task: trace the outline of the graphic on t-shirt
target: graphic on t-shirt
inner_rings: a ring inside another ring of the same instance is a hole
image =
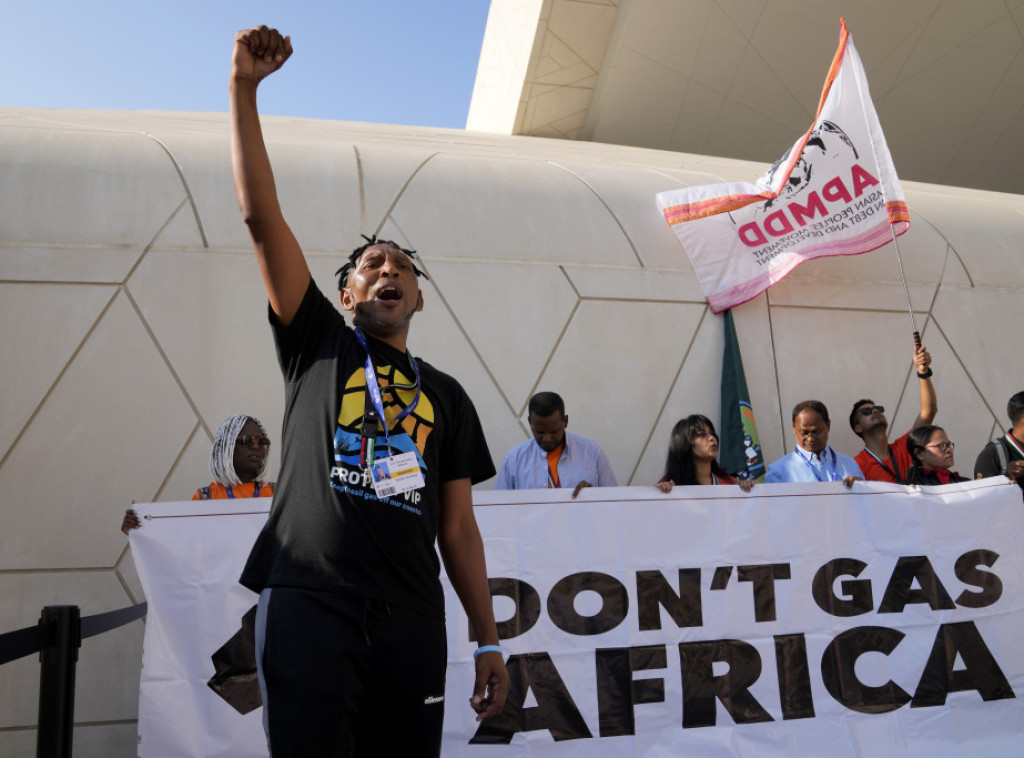
[[[375,441],[374,458],[379,459],[413,452],[423,474],[428,471],[423,456],[427,440],[434,427],[434,409],[430,400],[423,391],[413,412],[403,417],[396,426],[391,427],[395,418],[414,400],[416,393],[414,382],[392,365],[376,366],[378,382],[383,398],[385,419],[391,431],[386,438],[383,426],[379,426]],[[364,482],[360,463],[362,434],[362,421],[366,406],[366,387],[364,370],[360,368],[352,373],[344,387],[334,441],[334,459],[333,480],[343,469],[349,473],[341,475],[339,484],[351,486],[357,481],[360,489],[373,491],[372,482],[367,475]]]
[[[377,366],[376,371],[384,402],[384,411],[389,427],[393,420],[415,397],[414,381],[393,366]],[[364,370],[360,368],[349,377],[344,388],[338,422],[339,428],[360,436],[362,419],[366,406],[366,387]],[[428,438],[434,427],[434,411],[432,403],[425,393],[421,393],[415,411],[403,418],[397,427],[391,431],[393,437],[403,429],[415,443],[417,451],[422,455]],[[394,387],[391,391],[384,392],[388,386]]]

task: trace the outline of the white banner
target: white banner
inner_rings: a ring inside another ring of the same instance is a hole
[[[468,705],[474,675],[468,621],[447,582],[449,667],[443,755],[471,758],[506,756],[787,756],[874,757],[1006,756],[1018,754],[1024,713],[1019,697],[1024,686],[1024,652],[1017,639],[1024,620],[1024,522],[1019,489],[1000,478],[918,490],[880,483],[857,483],[851,492],[833,484],[759,485],[747,496],[735,487],[677,487],[667,496],[651,487],[585,489],[575,502],[559,491],[475,492],[477,518],[485,541],[494,605],[513,683],[504,713],[481,727]],[[255,596],[235,583],[248,549],[265,516],[265,500],[137,505],[149,518],[130,540],[150,605],[146,633],[140,718],[140,756],[266,756],[258,709],[244,713],[246,682],[208,684],[218,669],[211,656],[235,635]]]
[[[207,684],[217,673],[212,656],[239,632],[243,616],[255,605],[258,596],[237,582],[250,549],[266,519],[271,499],[262,498],[158,503],[132,506],[142,519],[142,527],[131,531],[129,537],[135,564],[148,601],[139,706],[139,758],[265,758],[268,754],[262,726],[262,707],[237,709]],[[247,687],[242,679],[237,687],[259,700],[258,684],[252,676]]]
[[[740,182],[700,186],[657,194],[657,204],[683,245],[711,310],[718,313],[751,299],[781,279],[800,263],[817,257],[866,253],[883,245],[910,226],[903,194],[871,99],[864,70],[845,24],[841,22],[840,44],[827,77],[815,121],[808,130],[756,183]]]

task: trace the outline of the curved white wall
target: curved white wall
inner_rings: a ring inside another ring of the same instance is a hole
[[[282,395],[260,278],[233,196],[225,115],[0,109],[0,524],[0,632],[33,624],[45,603],[75,603],[88,615],[142,599],[119,520],[130,501],[185,500],[209,478],[206,467],[212,432],[225,416],[241,411],[260,417],[279,440]],[[460,378],[479,408],[495,461],[526,436],[524,405],[538,388],[564,395],[574,430],[602,441],[621,483],[647,485],[659,477],[668,433],[676,418],[697,410],[717,418],[723,325],[706,307],[683,250],[655,208],[654,193],[679,186],[757,177],[763,165],[622,147],[443,130],[273,118],[264,121],[283,206],[321,287],[331,293],[341,255],[374,230],[420,250],[430,280],[410,338],[413,351]],[[734,313],[766,459],[790,450],[789,408],[800,399],[819,398],[833,411],[833,444],[851,455],[860,448],[845,420],[853,401],[865,395],[887,406],[900,434],[916,414],[916,380],[910,382],[910,324],[892,246],[864,256],[813,261]],[[1015,324],[1024,285],[1024,197],[906,183],[913,227],[899,242],[921,333],[934,358],[940,422],[957,443],[958,469],[970,473],[975,454],[1001,425],[1007,397],[1020,389],[1024,361]],[[84,644],[79,668],[76,755],[134,755],[141,621]],[[35,739],[37,661],[34,656],[0,667],[0,758],[29,750]]]

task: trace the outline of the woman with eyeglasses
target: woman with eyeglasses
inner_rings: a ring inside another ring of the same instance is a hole
[[[214,481],[196,491],[192,500],[225,499],[267,497],[274,495],[274,483],[266,481],[266,471],[270,440],[263,425],[255,418],[247,415],[235,415],[225,420],[217,430],[211,452],[209,468]],[[123,519],[122,530],[126,535],[129,530],[142,526],[134,509],[128,509]]]
[[[738,480],[726,472],[717,461],[719,446],[718,436],[710,419],[700,414],[693,414],[677,422],[672,431],[664,476],[656,485],[665,493],[670,492],[674,485],[699,485],[738,484],[746,492],[754,486],[754,480]]]
[[[907,437],[907,449],[913,461],[907,475],[906,483],[918,485],[940,485],[966,481],[956,472],[951,470],[954,463],[954,443],[950,441],[943,428],[933,425],[923,425],[912,430]]]

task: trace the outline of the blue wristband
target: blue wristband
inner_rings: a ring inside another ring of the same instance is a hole
[[[488,652],[495,652],[502,653],[504,652],[500,646],[496,645],[485,645],[477,648],[473,653],[474,659],[478,657],[481,653]]]

